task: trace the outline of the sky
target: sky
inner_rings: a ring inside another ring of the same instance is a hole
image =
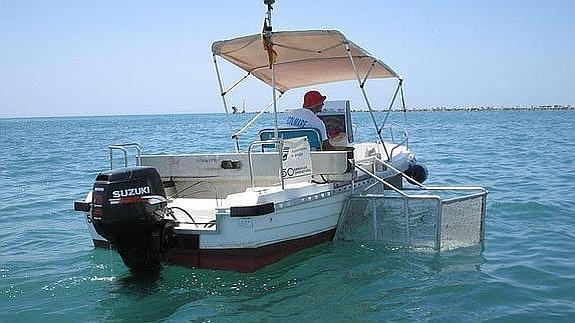
[[[12,0],[0,0],[0,117],[120,115],[224,112],[210,49],[212,42],[260,32],[265,11],[262,0],[222,1]],[[518,106],[557,104],[575,104],[575,0],[476,1],[438,0],[339,1],[335,0],[276,0],[273,16],[273,30],[336,29],[389,65],[405,79],[406,100],[409,107]],[[232,91],[227,99],[230,105],[245,106],[247,111],[257,111],[271,99],[271,89],[257,80],[249,80]],[[350,99],[352,107],[365,107],[360,91],[352,81],[341,84],[313,87],[335,100]],[[375,108],[385,108],[396,83],[386,80],[376,80],[365,87]],[[296,89],[287,92],[278,105],[282,109],[300,106],[303,93],[309,89]],[[229,84],[242,74],[230,64],[220,62],[225,84]]]

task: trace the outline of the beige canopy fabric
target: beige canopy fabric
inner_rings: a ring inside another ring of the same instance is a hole
[[[289,31],[273,33],[273,48],[277,54],[275,65],[276,89],[282,92],[295,88],[347,80],[356,80],[357,76],[354,70],[346,50],[346,44],[350,47],[350,51],[362,81],[371,68],[368,78],[400,78],[397,74],[385,64],[358,46],[346,39],[343,34],[335,30],[311,30],[309,31]],[[269,67],[268,54],[264,48],[261,34],[247,36],[213,43],[212,48],[213,54],[221,57],[236,65],[271,86],[272,82],[271,70]]]

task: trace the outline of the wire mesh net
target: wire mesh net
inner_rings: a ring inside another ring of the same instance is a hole
[[[483,196],[473,197],[455,202],[444,202],[439,197],[430,195],[408,198],[389,196],[360,196],[350,198],[341,216],[336,233],[336,240],[345,241],[377,241],[390,246],[408,247],[430,249],[451,249],[480,244],[483,221]]]
[[[452,249],[476,245],[482,240],[483,220],[483,197],[475,197],[451,203],[443,203],[442,210],[441,243],[441,249]]]

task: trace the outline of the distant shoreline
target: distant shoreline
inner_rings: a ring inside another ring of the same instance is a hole
[[[478,112],[501,111],[538,111],[575,110],[575,105],[540,105],[538,106],[518,106],[514,107],[496,106],[483,106],[461,107],[440,107],[418,108],[407,108],[406,112]],[[117,117],[148,116],[177,115],[206,114],[225,114],[222,112],[192,112],[190,113],[169,113],[129,114],[103,115],[73,115],[51,116],[0,116],[0,120],[23,119],[41,119],[64,118],[80,118],[103,117]],[[357,113],[369,111],[366,109],[353,109],[352,107],[351,111]],[[246,115],[256,114],[260,111],[246,111]],[[386,112],[388,109],[374,109],[373,112]],[[403,110],[395,108],[391,112],[402,112]],[[285,111],[277,111],[280,113],[285,113]],[[267,114],[272,112],[266,111]]]
[[[406,108],[406,111],[411,112],[447,112],[478,111],[478,112],[485,111],[522,111],[545,110],[575,110],[575,105],[560,105],[556,104],[554,105],[524,106],[516,106],[512,107],[502,106],[482,106],[460,107],[439,107],[417,108]],[[368,112],[368,109],[352,109],[352,112]],[[399,112],[404,111],[396,108],[391,110],[394,112]],[[377,112],[387,111],[385,110],[381,110],[373,110]]]

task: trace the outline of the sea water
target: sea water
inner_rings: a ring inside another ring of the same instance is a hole
[[[141,143],[144,153],[179,153],[224,152],[232,150],[226,119],[223,114],[56,118],[0,119],[0,322],[53,321],[234,321],[468,321],[573,321],[575,317],[575,111],[509,111],[504,112],[417,112],[406,115],[410,146],[431,173],[427,183],[441,185],[483,185],[489,190],[484,248],[482,252],[474,248],[438,253],[391,249],[376,243],[327,243],[295,254],[254,273],[239,273],[166,266],[158,276],[147,279],[133,279],[116,252],[93,248],[81,213],[72,210],[73,201],[83,199],[98,172],[109,168],[107,144],[134,142]],[[357,141],[372,140],[376,136],[368,113],[353,113]],[[272,116],[267,115],[240,139],[243,148],[256,137],[258,128],[272,126]],[[237,129],[252,116],[230,115],[231,128]],[[398,121],[403,121],[403,114],[393,113]],[[377,113],[376,120],[383,121],[383,113]],[[119,154],[115,165],[124,162]]]

